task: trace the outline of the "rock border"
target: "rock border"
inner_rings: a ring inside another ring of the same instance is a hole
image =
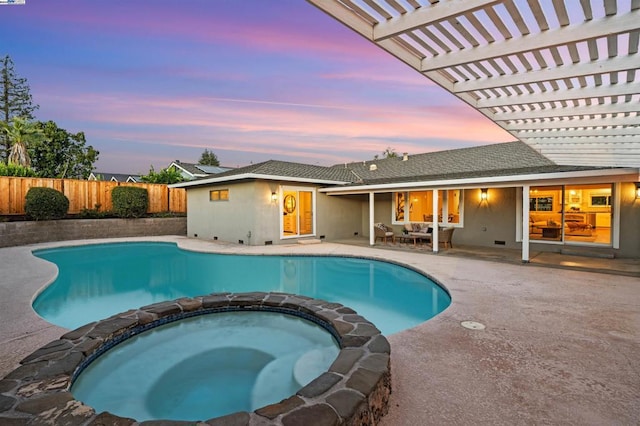
[[[212,426],[235,425],[376,425],[387,411],[391,391],[390,346],[387,340],[374,325],[351,309],[340,304],[293,294],[270,292],[220,293],[159,303],[115,315],[107,319],[85,325],[40,348],[21,361],[21,365],[0,381],[0,424],[9,425],[44,424],[87,425],[185,425],[193,422],[167,420],[138,422],[133,419],[119,417],[108,412],[96,413],[94,409],[75,399],[69,390],[74,379],[95,357],[129,337],[154,327],[189,317],[219,312],[240,311],[275,311],[303,317],[324,327],[337,339],[341,349],[330,368],[292,396],[280,402],[260,408],[252,412],[240,412],[195,423]]]

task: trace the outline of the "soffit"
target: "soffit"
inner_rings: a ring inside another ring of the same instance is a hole
[[[311,3],[413,68],[476,109],[521,141],[561,165],[619,166],[640,167],[640,57],[637,52],[640,29],[640,0],[473,0],[307,0]]]

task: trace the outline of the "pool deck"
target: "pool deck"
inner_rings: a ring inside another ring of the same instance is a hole
[[[546,262],[522,264],[507,256],[503,259],[490,252],[483,256],[450,250],[437,255],[390,246],[369,247],[352,243],[324,243],[319,244],[251,247],[178,237],[154,237],[85,241],[89,243],[121,241],[174,241],[186,249],[210,252],[256,254],[322,254],[360,256],[400,262],[423,271],[447,288],[452,296],[452,305],[438,316],[416,327],[390,336],[393,389],[389,412],[382,422],[383,426],[440,424],[475,425],[563,424],[568,425],[640,424],[640,277],[635,273],[637,261],[617,263],[609,272],[605,262],[593,272],[574,263],[598,264],[599,260],[572,259],[566,256],[541,256]],[[32,249],[85,243],[76,241],[33,245],[0,249],[0,378],[17,367],[22,358],[67,331],[40,319],[30,307],[34,295],[55,277],[56,267],[31,255]],[[485,325],[484,331],[461,327],[462,321],[475,321]]]

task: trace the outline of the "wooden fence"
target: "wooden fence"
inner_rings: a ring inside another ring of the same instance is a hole
[[[108,211],[112,210],[111,191],[116,186],[133,186],[147,189],[149,197],[149,204],[148,213],[170,212],[175,213],[186,213],[186,190],[182,188],[176,188],[172,189],[163,184],[131,183],[104,181],[95,181],[68,179],[36,178],[24,177],[6,177],[0,176],[0,215],[25,215],[24,205],[27,192],[31,187],[46,187],[55,189],[63,193],[70,200],[69,214],[78,214],[84,209],[94,209],[98,206],[99,211]]]

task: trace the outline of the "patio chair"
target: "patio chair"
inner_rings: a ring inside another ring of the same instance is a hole
[[[393,230],[389,227],[382,223],[376,223],[374,226],[374,232],[375,236],[374,243],[379,238],[386,244],[388,237],[395,245],[395,236]]]
[[[444,244],[445,248],[453,248],[452,241],[452,236],[455,229],[456,228],[450,227],[447,228],[439,229],[439,233],[438,237],[439,243]]]

